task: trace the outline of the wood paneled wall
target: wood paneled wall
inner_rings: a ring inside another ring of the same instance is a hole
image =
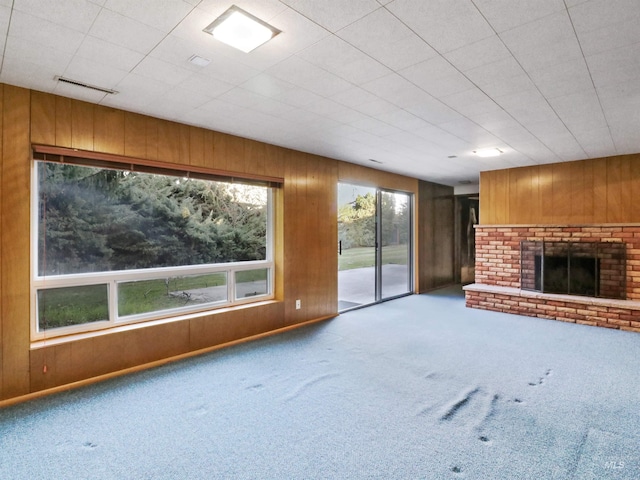
[[[455,205],[453,187],[445,186],[423,181],[419,181],[419,201],[420,205],[418,217],[419,255],[417,265],[420,272],[418,287],[418,292],[423,292],[454,283],[455,279],[454,244],[455,225],[454,221]]]
[[[481,173],[480,188],[481,224],[577,224],[632,223],[640,222],[640,210],[637,206],[640,199],[640,154],[628,155],[484,172]]]
[[[79,381],[271,331],[310,320],[329,318],[337,314],[337,184],[339,176],[354,182],[418,193],[416,180],[216,132],[70,99],[0,84],[0,119],[2,131],[0,151],[0,272],[0,400]],[[127,327],[118,331],[74,341],[45,343],[44,347],[30,349],[30,172],[32,143],[121,155],[175,164],[190,165],[241,174],[260,174],[284,179],[283,188],[276,191],[276,301],[256,306],[221,310],[206,316],[193,315],[183,320]],[[295,299],[301,299],[302,309],[295,310]]]

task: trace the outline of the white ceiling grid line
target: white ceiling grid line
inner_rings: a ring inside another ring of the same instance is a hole
[[[137,0],[0,0],[1,81],[12,84],[230,133],[273,144],[452,185],[464,180],[477,180],[480,170],[566,161],[640,151],[640,2],[634,0],[381,0]],[[283,31],[272,40],[247,55],[217,41],[202,30],[233,3]],[[117,95],[108,95],[55,81],[60,76],[119,91]],[[479,159],[472,151],[485,147],[498,147],[505,152],[497,158]],[[204,68],[188,62],[192,54],[211,60]]]

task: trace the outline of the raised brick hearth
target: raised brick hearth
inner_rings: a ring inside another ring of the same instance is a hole
[[[466,305],[470,307],[611,328],[640,332],[640,224],[612,225],[601,226],[590,225],[570,226],[544,225],[476,225],[476,251],[475,284],[465,286]],[[622,300],[544,293],[521,290],[520,279],[520,244],[521,240],[534,240],[580,242],[625,242],[627,258],[626,266],[626,300]]]

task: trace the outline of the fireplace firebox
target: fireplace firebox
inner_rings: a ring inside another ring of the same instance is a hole
[[[521,289],[541,292],[618,299],[626,299],[626,246],[620,242],[564,242],[542,241],[522,241],[520,245],[521,255]]]

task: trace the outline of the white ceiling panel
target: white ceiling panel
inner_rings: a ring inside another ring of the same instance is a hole
[[[388,75],[392,72],[380,63],[336,36],[330,36],[299,53],[299,57],[327,71],[330,71],[351,83],[358,84]]]
[[[410,66],[436,56],[437,52],[403,23],[386,9],[379,9],[339,31],[337,35],[354,46],[388,67],[397,70]]]
[[[439,53],[443,54],[491,36],[494,32],[481,13],[472,3],[466,0],[435,0],[427,2],[423,0],[397,0],[388,5],[388,9],[419,35],[432,47]]]
[[[527,23],[540,19],[557,12],[566,10],[563,0],[546,0],[524,1],[502,0],[474,0],[474,4],[482,11],[482,13],[492,26],[498,33],[506,31]]]
[[[347,2],[336,2],[332,0],[282,0],[283,3],[333,33],[355,22],[364,16],[381,7],[375,0],[351,0]]]
[[[194,6],[182,0],[138,0],[134,1],[128,0],[107,0],[104,6],[108,9],[152,27],[160,30],[164,32],[168,32],[188,14]]]
[[[235,4],[283,31],[277,37],[248,54],[232,49],[201,30],[232,5],[226,0],[0,0],[0,81],[199,126],[373,167],[455,185],[460,180],[476,180],[480,170],[539,164],[640,151],[640,2],[633,0],[537,0],[533,3],[504,0],[355,0],[343,3],[332,0],[235,0]],[[55,78],[60,75],[94,85],[117,89],[118,95],[107,95],[85,88],[58,83]],[[480,147],[500,147],[505,153],[496,159],[480,160],[471,153]],[[194,53],[211,61],[202,68],[187,61]]]
[[[139,52],[145,54],[149,53],[164,37],[165,33],[155,28],[148,26],[133,19],[114,12],[107,9],[102,9],[91,28],[89,34],[96,37]]]
[[[71,29],[79,31],[83,33],[87,33],[101,10],[99,6],[94,3],[84,0],[47,1],[37,0],[13,0],[13,7],[14,11],[24,12],[59,25],[63,25]],[[10,1],[7,6],[12,6]]]

